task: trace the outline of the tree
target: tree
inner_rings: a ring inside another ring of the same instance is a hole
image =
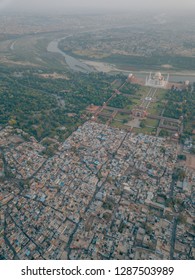
[[[145,128],[146,124],[145,126],[145,121],[141,121],[140,124],[140,125],[141,128]]]
[[[123,119],[122,122],[124,124],[128,123],[128,119]]]
[[[173,180],[178,181],[176,180],[183,181],[185,179],[186,175],[185,171],[183,170],[184,169],[179,168],[175,169],[172,175]]]
[[[11,126],[17,125],[15,124],[17,123],[15,119],[14,120],[13,118],[9,120],[8,124]]]
[[[183,154],[179,155],[178,154],[178,159],[181,160],[186,160],[186,155],[181,155]]]

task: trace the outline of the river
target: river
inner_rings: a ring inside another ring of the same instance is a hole
[[[90,67],[84,63],[78,60],[73,57],[68,55],[64,52],[61,51],[58,47],[59,42],[62,40],[67,38],[71,36],[72,35],[58,39],[54,39],[56,40],[51,41],[47,47],[47,50],[48,52],[59,53],[63,56],[64,56],[65,60],[67,64],[71,69],[75,71],[79,71],[85,73],[94,72],[94,70]]]
[[[58,53],[64,56],[65,60],[67,64],[72,70],[87,73],[96,71],[91,67],[75,58],[71,56],[66,54],[66,53],[61,51],[58,46],[59,42],[62,40],[72,36],[73,35],[71,35],[51,41],[47,47],[47,51],[49,52]],[[195,72],[191,74],[189,74],[175,73],[170,75],[169,81],[172,82],[183,82],[187,80],[191,81],[189,82],[191,83],[195,82]],[[140,78],[144,78],[144,80],[148,74],[149,76],[149,73],[134,72],[135,75]],[[113,64],[111,70],[112,71],[116,71],[119,69],[113,69]],[[102,69],[100,69],[104,72],[103,68],[105,67],[102,62]],[[124,74],[128,72],[126,71],[124,71]],[[123,72],[121,69],[120,72]],[[94,66],[96,62],[94,62]],[[108,62],[107,65],[109,66]]]

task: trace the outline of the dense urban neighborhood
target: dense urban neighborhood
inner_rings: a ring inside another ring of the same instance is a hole
[[[1,162],[1,180],[6,176],[6,180],[1,181],[1,231],[0,241],[1,247],[1,258],[12,259],[195,259],[194,238],[194,204],[195,170],[189,168],[178,159],[179,149],[178,145],[163,138],[141,134],[137,134],[89,121],[77,129],[66,141],[59,145],[58,151],[53,157],[47,158],[43,152],[45,148],[32,137],[27,141],[25,133],[21,130],[6,127],[0,131]]]

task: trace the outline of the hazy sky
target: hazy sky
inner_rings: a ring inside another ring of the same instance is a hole
[[[0,0],[0,9],[3,10],[16,9],[17,11],[24,10],[33,11],[48,10],[52,10],[64,12],[69,9],[78,9],[82,8],[83,9],[94,10],[99,9],[114,10],[118,9],[122,10],[126,10],[126,11],[134,9],[158,9],[162,8],[166,10],[177,9],[185,9],[195,10],[195,0]]]

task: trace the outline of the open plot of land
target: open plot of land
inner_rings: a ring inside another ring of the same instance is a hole
[[[195,169],[195,155],[187,154],[186,157],[186,166],[189,168]]]
[[[126,124],[129,126],[133,128],[140,128],[140,120],[137,118],[131,120]]]
[[[96,70],[102,72],[111,72],[113,70],[113,66],[110,64],[109,64],[102,62],[92,61],[88,60],[84,60],[80,59],[82,61],[86,64],[92,67]]]
[[[87,111],[91,111],[89,112],[94,113],[100,108],[99,106],[91,105],[87,107]]]
[[[24,35],[16,37],[12,40],[6,40],[0,43],[0,60],[4,64],[26,66],[38,67],[42,68],[42,67],[58,71],[59,70],[66,71],[67,65],[60,55],[56,53],[47,53],[47,47],[50,41],[52,41],[56,36],[60,36],[60,33],[45,33],[43,34]]]
[[[54,73],[44,74],[39,74],[40,77],[51,79],[62,79],[69,80],[69,78],[65,75],[61,75],[55,72]]]

